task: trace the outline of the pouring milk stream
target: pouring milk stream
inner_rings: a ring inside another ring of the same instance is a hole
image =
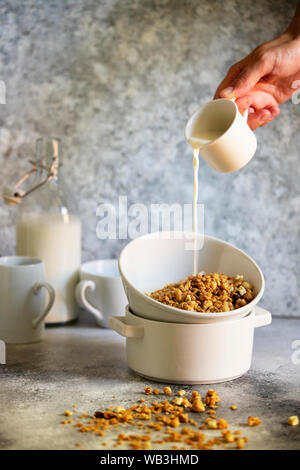
[[[185,127],[185,137],[192,147],[193,151],[193,167],[194,171],[193,192],[193,231],[195,235],[194,244],[193,275],[198,272],[198,261],[196,239],[196,235],[198,231],[197,216],[199,153],[203,157],[212,168],[220,172],[233,172],[245,166],[251,159],[256,151],[257,143],[255,135],[247,124],[248,111],[242,116],[233,100],[225,99],[218,99],[208,103],[202,108],[195,111],[188,121]]]

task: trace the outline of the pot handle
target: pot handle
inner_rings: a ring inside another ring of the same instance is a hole
[[[118,333],[120,335],[127,338],[139,338],[144,336],[144,326],[128,325],[126,323],[126,317],[122,316],[113,316],[115,317],[110,317],[108,322],[108,326]]]
[[[272,316],[270,312],[266,310],[261,307],[257,306],[255,306],[254,309],[255,316],[254,317],[254,328],[255,328],[268,325],[271,324],[272,320]]]

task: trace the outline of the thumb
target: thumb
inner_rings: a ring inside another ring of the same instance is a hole
[[[238,75],[232,82],[229,87],[225,88],[220,92],[220,96],[224,98],[238,98],[245,95],[251,91],[255,86],[260,79],[267,74],[272,71],[272,63],[268,58],[263,56],[258,59],[251,59],[251,56],[249,56],[249,60],[246,64],[242,69]]]

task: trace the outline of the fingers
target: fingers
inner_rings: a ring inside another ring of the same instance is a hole
[[[232,83],[237,77],[241,72],[243,68],[243,61],[241,61],[231,66],[227,73],[227,74],[223,80],[218,87],[215,94],[214,99],[220,98],[220,92],[225,89],[226,89],[231,86]],[[231,96],[226,96],[226,98],[231,98]]]
[[[259,110],[256,111],[254,108],[250,107],[248,110],[248,123],[249,127],[253,130],[259,127],[265,126],[266,125],[280,114],[280,110],[278,106],[273,106]]]
[[[216,93],[217,97],[226,98],[238,98],[245,95],[251,91],[263,76],[269,74],[273,70],[274,64],[274,58],[272,53],[265,53],[262,49],[258,48],[257,50],[253,51],[250,55],[240,62],[236,64],[231,68],[223,81],[218,88]]]

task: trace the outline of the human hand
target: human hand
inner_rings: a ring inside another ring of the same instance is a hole
[[[218,87],[214,98],[235,98],[237,106],[242,114],[248,109],[248,124],[253,129],[265,125],[278,116],[280,112],[279,105],[289,99],[300,85],[300,36],[296,34],[294,28],[290,27],[286,32],[274,40],[263,44],[258,47],[245,58],[233,65],[229,70],[226,76]]]

